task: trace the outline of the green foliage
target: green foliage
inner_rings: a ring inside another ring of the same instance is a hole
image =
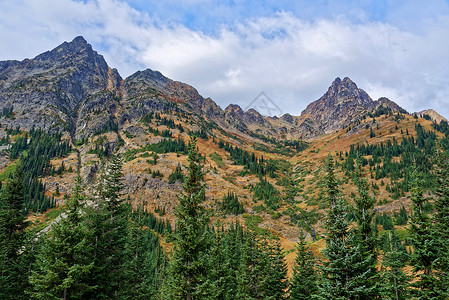
[[[208,140],[208,133],[206,129],[202,128],[200,130],[194,131],[190,131],[187,133],[191,136],[196,136],[198,138],[205,139],[203,140]]]
[[[179,203],[176,209],[175,213],[177,217],[172,260],[170,261],[169,270],[170,278],[166,281],[167,291],[167,296],[171,299],[194,299],[206,296],[209,292],[206,283],[209,268],[207,262],[206,257],[209,246],[209,232],[207,228],[207,220],[204,207],[202,205],[205,199],[205,192],[203,168],[200,155],[196,150],[196,140],[194,137],[189,145],[188,162],[189,160],[188,172],[183,185],[183,190],[179,197]]]
[[[250,132],[250,135],[271,144],[273,147],[271,148],[263,144],[254,144],[253,146],[255,150],[259,150],[264,152],[282,154],[280,155],[292,156],[306,149],[310,145],[306,142],[301,140],[277,140],[273,138],[270,138],[261,134]]]
[[[160,131],[156,128],[157,129],[154,129],[150,126],[148,130],[149,132],[155,135],[157,135],[162,137],[171,138],[173,137],[171,131],[167,129]]]
[[[372,281],[372,275],[370,271],[373,264],[372,254],[368,252],[370,244],[368,239],[360,236],[360,234],[368,234],[361,227],[356,231],[350,230],[347,215],[348,208],[345,202],[341,197],[336,182],[334,171],[335,166],[332,157],[328,155],[326,166],[327,173],[325,181],[326,182],[327,198],[330,208],[325,222],[325,226],[327,230],[326,244],[326,248],[323,252],[327,260],[323,262],[322,271],[322,277],[318,286],[318,299],[369,299],[371,295],[375,294],[376,288]],[[359,190],[360,198],[363,198],[363,192]],[[361,223],[363,221],[360,217],[357,222]]]
[[[25,244],[25,232],[26,224],[23,212],[25,204],[24,197],[23,175],[21,165],[18,163],[12,173],[12,177],[7,180],[1,191],[0,198],[0,299],[24,299],[24,289],[26,286],[26,260],[23,252],[23,248]]]
[[[225,167],[225,163],[223,162],[222,158],[218,153],[214,152],[215,153],[210,153],[209,156],[220,168],[224,168]]]
[[[290,280],[290,299],[309,300],[312,296],[316,294],[318,290],[317,285],[318,276],[315,267],[316,261],[311,250],[307,249],[304,237],[303,235],[300,235],[300,239],[296,247],[296,256],[295,261],[293,267],[293,274]]]
[[[65,211],[66,217],[61,219],[58,223],[53,223],[51,231],[44,241],[44,243],[37,255],[35,269],[30,277],[30,282],[32,286],[31,297],[38,299],[83,299],[86,294],[95,290],[96,286],[91,283],[89,279],[94,266],[91,254],[92,254],[91,234],[88,229],[84,220],[85,217],[83,208],[85,200],[81,185],[81,179],[78,175],[74,193],[67,202]]]
[[[12,106],[10,107],[3,107],[2,111],[0,113],[0,118],[14,119],[13,107]]]
[[[384,256],[382,261],[381,272],[380,294],[382,299],[392,299],[401,300],[410,299],[410,291],[409,286],[411,278],[405,273],[404,269],[407,263],[408,255],[404,247],[394,232],[389,232],[383,236],[385,241],[384,244],[388,247],[384,247]]]
[[[388,214],[384,212],[385,213],[379,214],[377,214],[375,218],[375,224],[379,224],[382,225],[384,230],[392,230],[394,229],[394,225],[392,217]]]
[[[65,167],[55,170],[51,165],[50,160],[54,158],[61,158],[67,156],[72,150],[69,141],[61,141],[61,134],[55,134],[53,135],[46,133],[40,129],[33,129],[29,133],[18,137],[16,141],[12,146],[10,150],[10,159],[15,159],[19,158],[24,174],[25,198],[25,208],[27,212],[30,210],[37,212],[42,212],[55,206],[54,200],[45,196],[45,187],[38,178],[40,177],[55,174],[61,174]]]
[[[402,206],[399,213],[395,212],[394,213],[394,224],[397,225],[406,225],[408,222],[409,217],[408,216],[407,212],[404,206]]]
[[[96,291],[88,294],[89,297],[96,299],[117,297],[122,291],[120,285],[126,274],[125,263],[127,259],[125,245],[128,232],[129,218],[130,207],[122,197],[123,183],[122,158],[117,155],[112,155],[109,160],[107,166],[103,166],[97,186],[97,192],[98,196],[96,208],[91,211],[88,223],[89,230],[93,235],[94,244],[93,249],[94,264],[92,272],[92,284],[97,286]]]
[[[365,144],[351,145],[350,150],[345,160],[342,164],[342,168],[348,175],[355,170],[354,160],[358,157],[371,156],[368,161],[370,168],[375,175],[376,180],[389,177],[392,183],[388,189],[393,199],[397,199],[404,196],[410,190],[412,166],[416,165],[419,171],[423,175],[424,185],[423,187],[428,188],[432,187],[434,180],[432,173],[432,157],[435,150],[437,139],[435,132],[424,130],[420,124],[416,124],[415,128],[417,134],[416,139],[412,136],[402,138],[401,144],[394,138],[391,140],[373,145]],[[393,158],[400,158],[399,160]]]
[[[162,179],[163,178],[163,174],[158,170],[153,170],[151,174],[152,178]]]
[[[106,137],[104,136],[100,136],[93,142],[94,148],[90,148],[87,153],[91,154],[95,154],[100,158],[108,157],[112,155],[112,151],[110,149],[109,144]]]
[[[171,232],[171,227],[163,228],[168,224],[157,219],[150,213],[149,213],[140,206],[131,213],[131,221],[129,225],[126,247],[126,254],[128,258],[124,263],[125,265],[126,275],[122,283],[122,294],[124,299],[153,299],[161,288],[163,280],[167,272],[165,272],[168,259],[160,245],[158,235],[153,232],[152,229],[159,233],[165,233],[166,230]]]
[[[271,239],[265,236],[255,236],[253,232],[249,232],[246,238],[243,240],[239,274],[237,281],[238,288],[235,298],[242,299],[280,299],[284,298],[285,290],[288,285],[284,256],[281,250],[279,241]]]
[[[243,213],[244,211],[243,205],[238,201],[238,197],[234,192],[228,191],[228,193],[224,196],[222,201],[220,205],[220,209],[226,214],[231,214],[238,215]]]
[[[276,210],[279,208],[282,201],[279,194],[279,191],[265,178],[259,177],[259,181],[253,189],[254,197],[255,200],[260,200],[264,201],[264,203],[269,209]]]
[[[179,164],[178,164],[174,172],[169,175],[168,179],[168,183],[172,184],[176,182],[176,181],[183,182],[184,180],[184,175],[182,171],[181,165]]]
[[[276,169],[277,169],[275,161],[271,160],[272,159],[266,160],[263,157],[257,158],[254,153],[251,153],[240,148],[239,147],[230,145],[220,140],[218,146],[223,149],[229,153],[231,158],[235,164],[244,166],[245,170],[253,174],[263,175],[268,174],[274,178]]]
[[[184,141],[180,138],[176,139],[164,139],[157,143],[152,144],[148,143],[146,146],[139,148],[128,150],[124,155],[124,160],[127,161],[134,159],[136,154],[148,151],[153,151],[156,153],[167,153],[172,152],[182,154],[187,154],[187,146]]]
[[[435,212],[433,215],[432,220],[435,225],[436,233],[434,240],[436,244],[437,252],[439,258],[435,267],[437,275],[442,286],[447,288],[441,293],[447,297],[449,297],[449,259],[448,255],[449,251],[449,158],[447,152],[440,152],[435,160],[436,164],[435,173],[437,180],[437,186],[434,191],[435,195]]]
[[[439,298],[441,292],[440,282],[435,273],[434,266],[438,259],[438,250],[436,247],[434,239],[435,230],[430,218],[423,208],[426,201],[423,196],[423,182],[416,168],[413,173],[413,184],[411,192],[412,208],[412,214],[410,218],[410,225],[409,232],[413,247],[413,252],[411,255],[411,262],[413,269],[415,282],[411,285],[416,288],[413,291],[416,297],[423,299]]]

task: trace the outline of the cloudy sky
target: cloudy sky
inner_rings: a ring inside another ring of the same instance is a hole
[[[193,85],[205,97],[211,97],[223,108],[233,102],[245,108],[263,91],[281,111],[297,115],[311,102],[323,95],[336,77],[349,77],[375,99],[384,96],[395,101],[410,112],[433,108],[449,119],[449,0],[338,0],[302,0],[292,1],[276,0],[250,1],[186,0],[182,1],[162,0],[0,0],[0,60],[31,58],[79,35],[84,36],[105,58],[110,66],[118,69],[123,78],[139,70],[149,68],[160,71],[170,78]]]

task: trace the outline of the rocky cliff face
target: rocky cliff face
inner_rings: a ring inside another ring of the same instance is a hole
[[[80,126],[88,111],[97,109],[103,115],[104,106],[113,99],[121,78],[116,70],[110,69],[103,57],[93,50],[91,46],[81,37],[77,37],[70,43],[66,42],[52,50],[39,55],[32,59],[26,59],[20,62],[16,61],[1,62],[0,67],[0,108],[12,108],[15,117],[9,123],[13,126],[19,126],[23,129],[30,129],[33,125],[52,131],[76,131]],[[101,115],[97,120],[102,120],[105,116]]]
[[[373,101],[366,92],[358,88],[356,84],[346,77],[342,81],[340,78],[336,78],[325,94],[319,99],[309,104],[305,110],[300,115],[310,120],[307,123],[311,123],[306,127],[311,128],[316,132],[311,132],[312,135],[319,135],[333,131],[342,128],[358,118],[362,114],[371,106]]]
[[[111,69],[103,58],[81,37],[77,37],[73,41],[64,43],[57,47],[34,58],[21,61],[0,61],[0,111],[5,108],[13,109],[13,117],[7,120],[8,126],[19,126],[23,129],[30,129],[33,125],[52,131],[63,131],[70,132],[74,141],[93,134],[110,130],[128,123],[136,122],[149,111],[160,110],[172,111],[180,110],[218,124],[223,129],[252,137],[255,133],[280,138],[296,139],[300,138],[311,139],[344,127],[381,105],[389,107],[396,112],[403,109],[385,97],[373,102],[369,95],[348,78],[337,78],[322,97],[308,105],[299,117],[287,114],[279,118],[274,118],[263,116],[253,109],[244,112],[238,105],[229,105],[224,111],[210,98],[204,99],[193,86],[169,79],[158,72],[149,69],[137,72],[123,80],[115,69]]]

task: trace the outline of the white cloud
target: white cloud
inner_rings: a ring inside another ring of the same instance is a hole
[[[309,103],[322,95],[335,77],[348,76],[375,99],[381,96],[387,96],[410,111],[432,107],[449,118],[449,40],[449,16],[442,14],[435,18],[423,18],[415,23],[419,30],[412,31],[387,23],[366,21],[354,23],[343,16],[330,19],[303,20],[288,12],[280,12],[267,17],[251,18],[223,27],[213,35],[190,29],[180,24],[165,23],[159,19],[153,19],[151,14],[140,12],[117,0],[104,0],[81,2],[65,0],[40,0],[0,1],[0,36],[2,40],[0,59],[20,59],[36,55],[78,35],[82,35],[103,55],[112,67],[116,67],[125,76],[145,67],[158,70],[170,78],[188,83],[197,88],[203,96],[212,98],[223,107],[232,102],[245,107],[263,90],[283,111],[298,114]],[[397,16],[397,11],[389,16]]]

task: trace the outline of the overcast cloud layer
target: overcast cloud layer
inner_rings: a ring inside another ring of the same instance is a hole
[[[350,77],[374,99],[384,96],[396,102],[410,112],[432,108],[449,119],[449,5],[447,1],[346,1],[311,1],[300,1],[293,5],[286,1],[264,1],[265,5],[251,6],[249,1],[235,1],[231,4],[218,4],[223,2],[200,0],[183,1],[181,5],[173,1],[128,1],[109,0],[87,1],[59,0],[0,0],[0,60],[30,58],[82,34],[106,60],[111,67],[116,67],[124,78],[145,67],[156,70],[173,79],[191,84],[205,97],[212,97],[222,108],[233,102],[245,108],[260,92],[264,92],[285,112],[297,115],[311,102],[322,96],[336,77]]]

